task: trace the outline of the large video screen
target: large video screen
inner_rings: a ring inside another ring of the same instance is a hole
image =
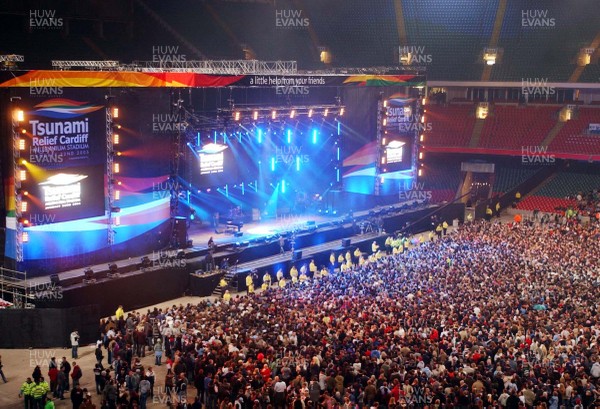
[[[387,136],[383,154],[384,161],[383,166],[387,172],[392,172],[402,170],[410,169],[412,164],[412,139],[408,137],[400,135],[388,134]]]
[[[215,186],[224,185],[236,181],[238,174],[238,167],[236,162],[233,157],[231,146],[221,143],[208,142],[196,149],[197,163],[197,178],[195,178],[195,184],[201,188]]]
[[[82,99],[77,91],[70,91],[68,96],[41,100],[32,98],[26,100],[24,117],[21,155],[22,161],[21,165],[22,189],[28,193],[22,200],[27,203],[22,210],[23,216],[29,220],[32,225],[46,224],[104,215],[105,211],[104,188],[104,178],[106,158],[106,124],[103,98],[87,94]]]
[[[29,220],[33,225],[72,220],[95,216],[104,214],[104,203],[103,166],[98,166],[78,167],[50,170],[39,175],[34,182],[29,184],[30,188],[29,194],[34,194],[30,203]]]

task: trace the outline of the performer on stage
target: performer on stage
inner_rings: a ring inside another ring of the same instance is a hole
[[[284,254],[285,252],[285,238],[282,236],[279,237],[280,254]]]

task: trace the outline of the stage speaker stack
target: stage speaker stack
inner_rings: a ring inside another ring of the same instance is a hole
[[[349,247],[351,243],[351,239],[349,238],[344,238],[341,243],[343,248],[348,247]]]
[[[185,246],[187,242],[187,221],[185,217],[173,217],[173,235],[179,247]]]
[[[298,261],[302,259],[302,251],[300,250],[295,250],[293,253],[292,257],[292,261]]]

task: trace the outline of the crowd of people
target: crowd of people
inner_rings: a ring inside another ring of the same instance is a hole
[[[283,287],[269,285],[265,291],[224,300],[125,314],[120,308],[116,318],[100,323],[101,339],[97,349],[97,389],[106,408],[145,407],[149,395],[170,406],[216,409],[399,408],[515,408],[584,409],[600,406],[600,369],[598,339],[600,335],[599,295],[600,283],[600,224],[583,224],[574,218],[546,223],[503,223],[499,221],[468,223],[450,234],[413,242],[387,256],[369,257],[351,268],[315,277],[309,269],[309,279]],[[154,365],[167,364],[167,375],[159,380],[139,359],[147,353],[154,355]]]
[[[595,218],[596,220],[600,220],[600,189],[594,189],[586,192],[582,191],[572,194],[567,196],[566,199],[576,201],[576,205],[571,208],[564,210],[578,213],[582,215],[589,216]]]

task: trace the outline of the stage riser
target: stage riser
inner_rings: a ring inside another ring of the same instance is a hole
[[[126,310],[135,309],[180,297],[190,288],[190,274],[205,267],[204,256],[193,259],[185,259],[182,268],[150,269],[122,276],[114,279],[103,279],[93,284],[81,284],[81,277],[78,284],[63,288],[63,296],[61,300],[54,300],[44,303],[36,301],[36,308],[65,308],[88,305],[92,301],[98,304],[100,316],[113,315],[118,304],[122,304]],[[370,253],[371,240],[361,242],[361,236],[354,236],[352,226],[341,226],[298,236],[296,249],[307,249],[308,247],[339,240],[338,252],[341,247],[341,238],[351,237],[353,250],[357,244],[364,252]],[[384,229],[389,233],[402,229],[409,221],[413,222],[424,218],[410,227],[413,234],[432,229],[428,217],[435,209],[428,208],[384,218]],[[279,243],[271,243],[247,248],[237,254],[223,253],[215,258],[215,262],[218,266],[224,258],[229,258],[229,263],[232,267],[239,261],[239,272],[245,271],[242,264],[279,254]],[[446,220],[450,223],[455,219],[462,221],[464,214],[464,204],[452,204],[438,211],[439,220]],[[322,254],[310,255],[305,252],[300,262],[309,262],[313,257],[318,265],[329,265],[330,250]],[[208,279],[201,289],[196,288],[197,294],[210,295],[217,284]],[[292,263],[287,257],[285,262],[270,264],[260,269],[281,267],[287,274]],[[377,239],[381,247],[386,237],[383,236]],[[244,286],[244,280],[237,280],[240,284]],[[290,259],[292,254],[288,253]]]

